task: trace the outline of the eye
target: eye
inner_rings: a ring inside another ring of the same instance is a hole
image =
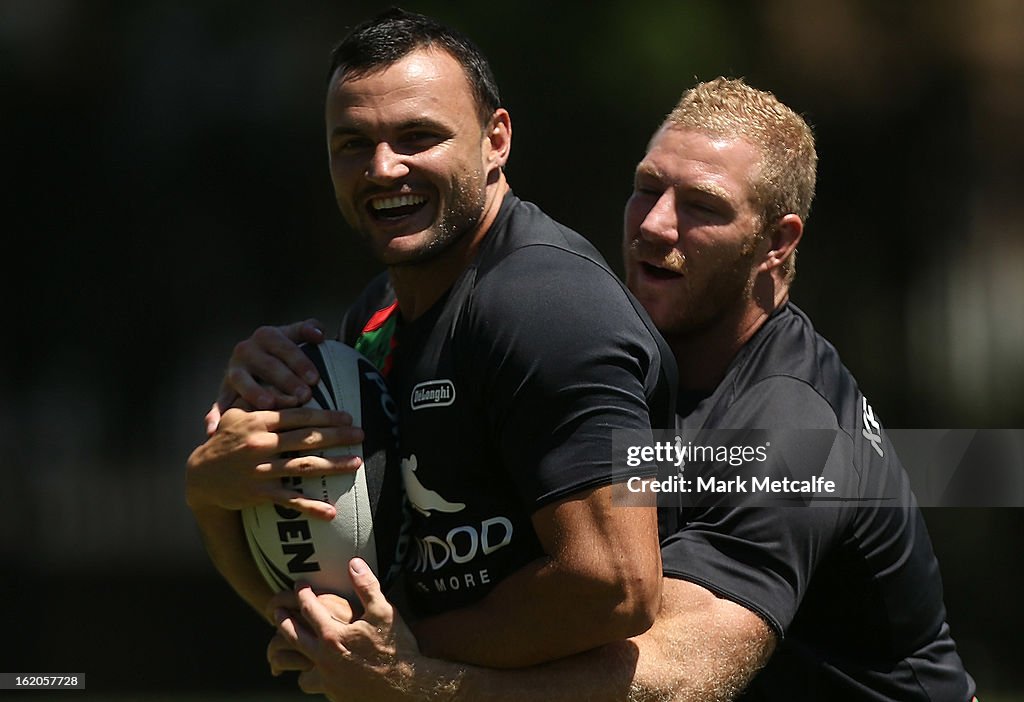
[[[660,197],[660,192],[648,187],[634,186],[633,190],[629,197],[628,202],[646,210],[653,208]]]
[[[685,209],[696,217],[719,219],[728,218],[732,210],[728,202],[716,194],[701,190],[691,190],[682,194],[680,201]]]
[[[687,200],[681,204],[686,216],[697,223],[711,225],[725,224],[731,219],[730,209],[719,202],[700,198]]]
[[[404,152],[409,153],[413,153],[429,149],[444,141],[447,137],[436,132],[422,129],[407,132],[402,135],[399,148]]]
[[[659,197],[664,190],[661,184],[648,178],[639,178],[634,181],[633,191],[634,195],[652,197]]]
[[[370,139],[358,136],[346,136],[342,137],[337,137],[331,140],[330,151],[333,155],[352,154],[365,150],[373,149],[374,145]]]

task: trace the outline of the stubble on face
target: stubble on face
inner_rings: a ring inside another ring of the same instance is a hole
[[[752,270],[756,254],[756,237],[752,237],[732,260],[707,261],[706,284],[701,290],[693,290],[687,285],[687,310],[667,332],[676,335],[682,335],[699,333],[746,309],[752,299],[753,291],[753,279]]]
[[[362,217],[345,217],[356,238],[378,260],[390,267],[405,267],[429,262],[449,249],[475,230],[482,217],[486,202],[486,192],[483,185],[482,168],[474,171],[463,171],[455,173],[451,179],[449,191],[450,197],[435,218],[431,234],[424,243],[412,251],[406,252],[399,256],[392,255],[386,250],[386,246],[372,235],[372,224],[366,223]]]
[[[661,130],[652,140],[649,152],[637,170],[637,181],[626,215],[626,260],[627,282],[665,336],[680,337],[697,334],[741,316],[753,302],[756,258],[764,235],[748,198],[756,154],[749,145],[718,139],[704,133],[670,128]],[[674,191],[671,207],[662,199],[668,191]]]
[[[380,261],[388,266],[410,266],[432,261],[480,227],[488,199],[488,179],[482,151],[484,134],[470,86],[461,65],[446,52],[420,49],[380,71],[340,80],[329,90],[327,113],[332,176],[338,207],[356,238]],[[394,198],[409,198],[409,205],[381,204]]]

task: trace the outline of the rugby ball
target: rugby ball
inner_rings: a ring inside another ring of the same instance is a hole
[[[307,582],[317,590],[352,596],[347,562],[357,555],[365,560],[385,587],[396,575],[401,562],[400,544],[403,519],[401,472],[397,459],[398,410],[380,373],[371,362],[353,348],[334,340],[301,347],[317,368],[321,379],[306,407],[346,411],[353,416],[353,424],[365,430],[363,444],[329,449],[316,455],[360,455],[364,465],[354,473],[311,477],[291,477],[282,480],[292,489],[336,505],[338,515],[331,521],[311,518],[298,511],[273,503],[242,509],[242,520],[249,547],[260,573],[275,592],[293,588],[297,580]]]

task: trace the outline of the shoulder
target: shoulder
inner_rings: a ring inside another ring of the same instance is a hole
[[[854,377],[842,362],[834,346],[818,333],[807,316],[792,303],[787,303],[772,316],[744,348],[730,369],[718,392],[718,413],[753,415],[776,426],[791,426],[795,428],[832,428],[839,426],[851,432],[855,424],[856,408],[860,392]]]
[[[505,259],[511,256],[553,256],[563,259],[571,257],[586,261],[614,278],[609,266],[598,250],[581,234],[550,217],[534,204],[520,200],[510,193],[482,249],[477,264],[477,275],[483,277],[489,275],[492,269],[505,265]]]
[[[805,379],[785,374],[767,375],[730,395],[728,403],[719,409],[718,418],[714,423],[738,427],[812,429],[835,429],[840,427],[839,416],[835,407],[819,389]]]
[[[744,347],[734,364],[733,383],[737,385],[752,384],[766,377],[776,375],[788,376],[802,380],[813,386],[825,386],[836,373],[850,375],[843,366],[834,346],[818,333],[808,317],[792,303],[787,303],[775,311]]]
[[[640,307],[611,271],[590,257],[551,244],[538,244],[517,248],[477,278],[471,303],[467,308],[466,322],[473,328],[472,337],[500,348],[521,348],[533,356],[547,349],[554,355],[573,357],[580,362],[585,355],[599,355],[612,350],[640,359],[661,355],[657,332]]]
[[[547,216],[534,205],[516,199],[503,208],[503,215],[489,234],[474,265],[472,291],[466,300],[467,321],[475,323],[484,333],[521,336],[527,332],[569,337],[579,334],[611,338],[635,335],[651,338],[653,329],[644,323],[642,310],[597,250],[581,235]]]

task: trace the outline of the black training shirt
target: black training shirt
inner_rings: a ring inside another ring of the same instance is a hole
[[[406,570],[410,599],[418,615],[437,613],[477,601],[505,576],[543,555],[530,518],[543,505],[612,481],[612,431],[635,433],[638,441],[650,441],[652,418],[663,427],[672,425],[675,363],[644,311],[584,238],[548,217],[536,207],[508,193],[475,258],[442,299],[414,322],[401,321],[385,274],[372,282],[343,323],[343,340],[365,352],[384,369],[400,414],[400,451],[411,520]]]
[[[941,579],[925,526],[903,469],[873,411],[833,347],[815,332],[808,318],[795,306],[787,303],[774,313],[734,359],[724,379],[711,395],[680,409],[679,430],[685,442],[763,446],[767,461],[753,460],[739,468],[727,463],[697,462],[686,465],[682,473],[692,479],[732,480],[734,489],[751,490],[752,478],[809,482],[816,476],[832,481],[834,492],[758,494],[706,490],[677,496],[678,510],[662,513],[664,571],[667,576],[690,580],[759,614],[781,639],[767,667],[754,680],[743,699],[828,700],[944,700],[964,702],[974,695],[974,682],[964,670],[945,621]]]

